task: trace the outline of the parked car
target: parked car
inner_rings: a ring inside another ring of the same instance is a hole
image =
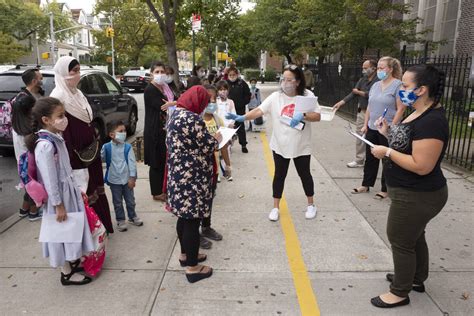
[[[102,71],[94,69],[81,68],[81,79],[78,86],[88,100],[93,111],[93,124],[104,142],[107,138],[106,127],[107,123],[113,120],[123,120],[127,128],[127,132],[129,136],[134,134],[136,130],[138,118],[137,102],[134,97],[130,95],[128,89],[122,87],[108,74]],[[0,106],[18,94],[25,86],[21,78],[22,73],[28,68],[19,68],[0,73]],[[40,69],[43,76],[43,88],[45,91],[45,96],[49,96],[55,86],[54,79],[54,71],[50,68],[46,69]],[[7,152],[11,152],[13,148],[12,140],[7,137],[0,137],[0,152],[3,154]]]
[[[149,71],[145,70],[128,70],[120,79],[120,83],[122,87],[127,87],[125,88],[133,89],[136,91],[143,91],[151,80],[151,75]]]

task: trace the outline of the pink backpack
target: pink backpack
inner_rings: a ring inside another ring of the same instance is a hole
[[[37,181],[37,168],[34,153],[28,151],[19,156],[18,167],[18,173],[20,177],[20,186],[24,188],[28,194],[33,200],[38,208],[41,206],[47,201],[48,195],[44,187],[41,183]],[[52,143],[54,147],[54,153],[57,154],[57,149],[52,137],[45,133],[38,133],[39,138],[36,142],[43,141],[48,141]]]

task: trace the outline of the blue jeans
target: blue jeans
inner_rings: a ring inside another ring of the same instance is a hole
[[[112,193],[113,204],[117,221],[125,221],[124,207],[123,209],[122,197],[125,201],[127,209],[128,217],[130,219],[137,217],[135,210],[135,205],[134,191],[128,187],[128,184],[122,185],[114,184],[110,184],[110,188]]]

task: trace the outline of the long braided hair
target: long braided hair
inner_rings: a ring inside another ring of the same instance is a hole
[[[414,74],[414,81],[418,87],[422,86],[426,86],[429,92],[428,97],[433,100],[432,108],[439,104],[444,93],[445,83],[446,78],[445,73],[432,65],[421,64],[419,65],[412,66],[406,70]]]

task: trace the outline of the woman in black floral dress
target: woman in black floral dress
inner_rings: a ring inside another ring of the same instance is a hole
[[[172,115],[169,122],[166,143],[169,155],[167,165],[168,170],[167,183],[167,190],[168,196],[167,209],[178,217],[177,226],[177,232],[181,247],[180,264],[186,267],[186,278],[192,283],[211,276],[212,268],[197,263],[206,260],[206,255],[198,253],[199,247],[199,233],[200,219],[209,217],[212,198],[213,156],[221,137],[220,132],[213,136],[209,135],[201,115],[209,102],[210,98],[206,89],[201,86],[194,86],[188,90],[178,99],[177,108]]]

